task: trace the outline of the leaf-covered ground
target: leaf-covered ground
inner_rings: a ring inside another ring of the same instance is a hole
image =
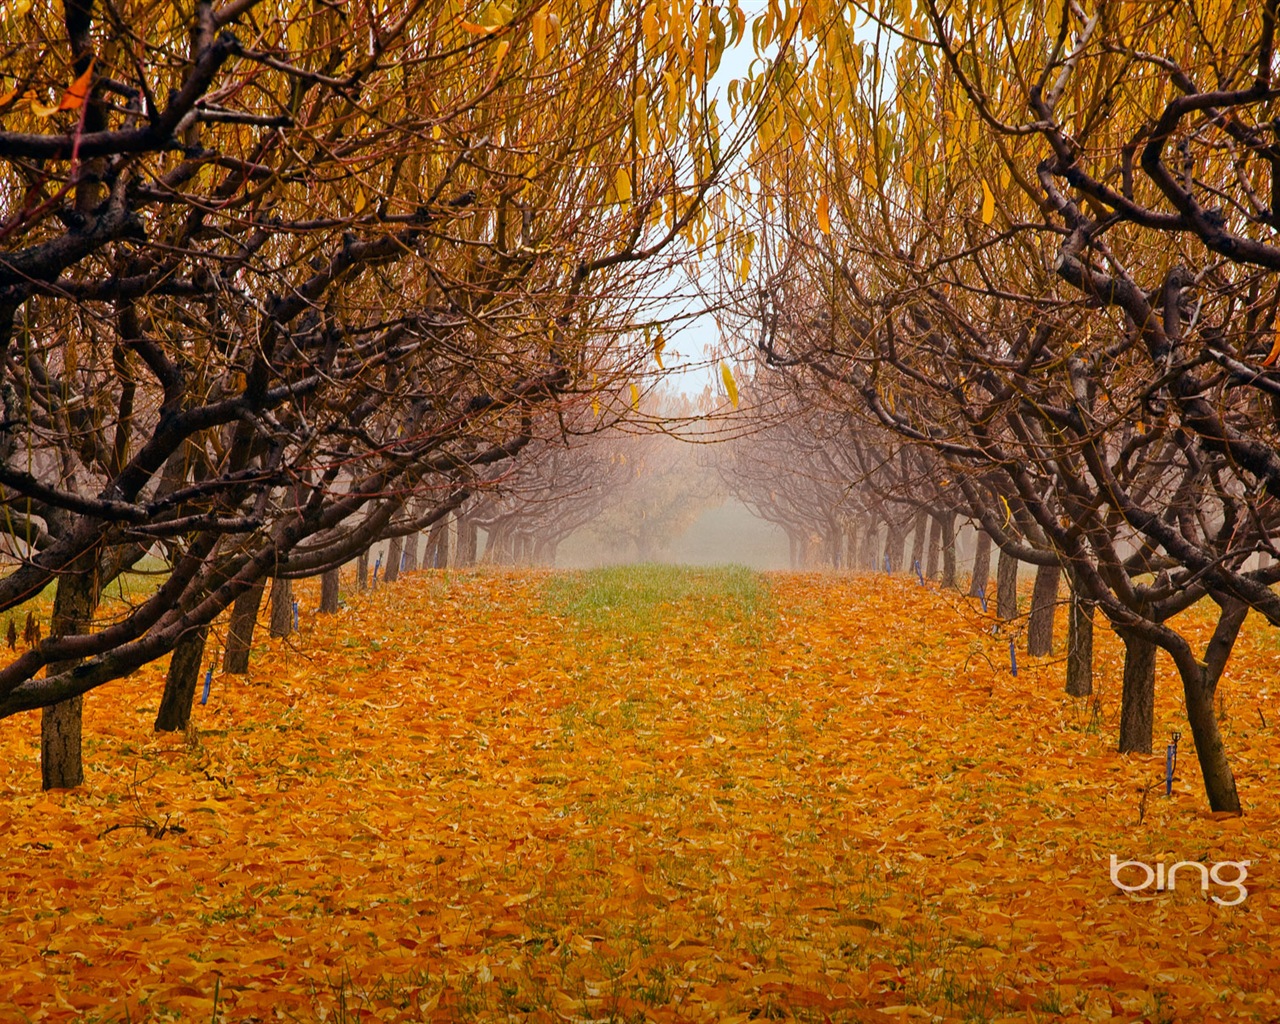
[[[1082,1020],[1280,1020],[1280,912],[1275,895],[1278,640],[1252,618],[1223,685],[1226,731],[1248,815],[1214,821],[1186,738],[1173,798],[1143,788],[1162,777],[1164,758],[1115,756],[1120,646],[1103,627],[1098,636],[1099,705],[1062,696],[1060,661],[1025,659],[1011,677],[1007,643],[973,601],[897,578],[632,569],[590,575],[417,573],[324,619],[304,615],[302,635],[262,646],[250,678],[218,676],[189,736],[152,736],[161,667],[90,695],[86,713],[88,784],[77,792],[40,794],[36,715],[0,722],[0,1020],[409,1021]],[[1188,876],[1175,893],[1126,897],[1109,880],[1109,855],[1148,862],[1252,860],[1244,903],[1220,907]],[[1161,663],[1157,740],[1183,725],[1170,665]]]

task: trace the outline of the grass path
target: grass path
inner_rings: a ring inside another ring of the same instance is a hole
[[[1099,630],[1099,707],[1060,695],[1061,663],[1024,659],[1016,679],[977,604],[899,579],[643,568],[584,574],[414,574],[326,618],[305,618],[302,636],[264,645],[247,680],[219,676],[190,736],[152,737],[161,666],[88,697],[88,784],[80,792],[39,794],[36,715],[0,721],[0,1020],[167,1021],[524,1021],[1277,1020],[1280,914],[1275,897],[1276,639],[1252,619],[1224,684],[1227,738],[1249,814],[1221,822],[1209,817],[1187,740],[1173,799],[1140,791],[1162,773],[1164,759],[1112,755],[1119,690],[1119,643]],[[1109,881],[1109,854],[1148,862],[1252,860],[1246,901],[1226,908],[1190,884],[1152,898],[1123,896]],[[1165,673],[1158,696],[1158,740],[1178,724],[1178,698]]]

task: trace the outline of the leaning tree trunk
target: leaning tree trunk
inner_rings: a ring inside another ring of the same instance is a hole
[[[418,565],[419,533],[416,531],[406,537],[404,543],[404,553],[405,559],[404,572],[417,572]]]
[[[1202,664],[1188,654],[1174,658],[1184,685],[1188,718],[1211,810],[1240,814],[1242,810],[1234,779],[1222,737],[1214,704],[1216,688],[1240,628],[1248,614],[1248,606],[1232,600],[1224,605]]]
[[[958,588],[958,579],[955,518],[954,513],[947,513],[941,519],[942,571],[942,586],[953,589]]]
[[[82,734],[83,696],[77,696],[41,709],[41,758],[42,786],[45,790],[77,787],[83,783]],[[95,549],[76,558],[59,576],[55,594],[50,636],[55,637],[79,634],[88,630],[99,598],[97,553]],[[51,663],[46,668],[46,676],[53,676],[76,667],[80,659]]]
[[[155,731],[182,731],[187,728],[191,715],[207,640],[208,625],[194,628],[183,634],[174,649],[167,673],[165,685],[158,713],[154,725]]]
[[[991,536],[980,528],[977,533],[973,565],[969,591],[969,597],[982,597],[986,595],[989,582],[991,546]]]
[[[925,554],[925,544],[929,520],[926,512],[920,511],[916,515],[912,539],[911,558],[911,565],[907,568],[914,568],[917,564],[921,564]]]
[[[1073,589],[1070,596],[1066,682],[1066,693],[1072,696],[1087,696],[1093,693],[1093,644],[1094,604],[1081,598],[1079,592]]]
[[[383,581],[388,584],[396,581],[399,575],[403,551],[403,536],[396,536],[389,541],[387,559],[383,574]]]
[[[367,591],[369,583],[369,551],[366,549],[357,556],[356,563],[356,587],[357,591],[362,592]]]
[[[238,597],[233,604],[222,668],[223,673],[242,675],[248,672],[252,640],[266,584],[265,578],[260,580]]]
[[[997,616],[1003,620],[1012,620],[1018,616],[1018,605],[1017,584],[1019,563],[1016,558],[1008,554],[1002,549],[999,554],[997,562]]]
[[[1154,697],[1156,644],[1133,633],[1121,632],[1125,644],[1119,748],[1120,753],[1151,753],[1153,741]]]
[[[1035,656],[1046,656],[1053,653],[1053,633],[1059,586],[1062,572],[1060,564],[1041,566],[1037,568],[1028,623],[1027,638],[1028,654]]]
[[[924,573],[927,579],[934,579],[938,575],[942,543],[942,521],[940,517],[931,516],[929,522],[927,554],[927,566]]]
[[[319,608],[319,613],[336,613],[339,609],[340,583],[340,574],[338,568],[332,568],[321,575],[321,592]]]
[[[287,637],[293,630],[292,589],[291,580],[278,578],[273,581],[271,593],[269,631],[271,636],[277,638]]]

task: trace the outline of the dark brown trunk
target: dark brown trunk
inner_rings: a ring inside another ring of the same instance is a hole
[[[1047,656],[1053,653],[1053,634],[1059,587],[1062,571],[1059,565],[1039,566],[1036,573],[1028,622],[1027,637],[1028,653],[1033,656]]]
[[[932,579],[938,576],[942,543],[942,522],[940,518],[931,516],[929,520],[927,555],[927,566],[925,570],[925,578]]]
[[[404,548],[404,572],[417,572],[418,566],[419,533],[415,532],[405,537]]]
[[[941,518],[942,570],[942,586],[953,589],[958,588],[958,577],[956,543],[955,514],[949,513]]]
[[[1240,814],[1242,808],[1222,737],[1214,699],[1217,685],[1240,628],[1248,614],[1248,607],[1238,602],[1230,602],[1224,606],[1202,664],[1191,658],[1176,659],[1183,682],[1189,723],[1211,810]]]
[[[1119,753],[1152,753],[1156,648],[1153,642],[1135,635],[1122,633],[1125,649],[1119,746]]]
[[[403,551],[403,537],[393,537],[390,542],[388,548],[387,560],[384,566],[383,580],[386,584],[395,582],[399,576]]]
[[[154,726],[155,731],[183,731],[188,727],[207,640],[208,626],[190,630],[184,634],[175,647],[168,668],[164,690]]]
[[[267,581],[263,579],[241,594],[234,602],[230,619],[222,669],[223,673],[241,675],[248,672],[251,648],[259,610]]]
[[[886,541],[886,554],[889,560],[889,571],[904,571],[904,555],[906,540],[906,533],[891,525],[888,529],[888,535]]]
[[[1066,692],[1072,696],[1087,696],[1093,693],[1093,640],[1094,608],[1092,603],[1081,599],[1078,593],[1073,590],[1070,599],[1067,661],[1066,674]]]
[[[292,590],[291,581],[287,579],[275,579],[272,584],[270,603],[270,613],[269,630],[270,636],[277,638],[287,637],[293,630]]]
[[[42,786],[45,790],[77,787],[83,783],[82,736],[82,718],[83,698],[78,696],[42,709],[41,718],[41,760]],[[89,628],[99,597],[97,554],[95,549],[76,558],[59,577],[55,594],[50,633],[52,637],[80,634]],[[46,668],[46,676],[53,676],[73,668],[78,660],[50,663]]]
[[[369,583],[369,554],[367,550],[362,552],[357,556],[356,563],[356,587],[357,591],[362,592],[367,591]]]
[[[969,592],[970,597],[984,597],[988,592],[990,570],[991,538],[985,531],[979,529],[976,536],[974,559]]]
[[[1001,550],[997,560],[997,615],[1000,619],[1008,621],[1018,617],[1018,603],[1017,584],[1019,563],[1017,559]]]
[[[340,578],[339,569],[335,568],[324,572],[321,577],[321,592],[319,608],[319,613],[336,613],[339,609],[340,587]]]

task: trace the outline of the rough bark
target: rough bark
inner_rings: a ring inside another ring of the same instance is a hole
[[[383,581],[389,584],[397,581],[399,575],[403,551],[403,537],[393,537],[388,546],[388,551],[383,573]]]
[[[182,731],[188,728],[207,640],[208,629],[207,625],[189,631],[180,639],[172,654],[160,705],[154,725],[155,731]]]
[[[1017,592],[1018,560],[1001,549],[997,562],[997,616],[1003,620],[1012,620],[1018,616],[1018,597]]]
[[[270,636],[277,638],[287,637],[293,630],[292,589],[291,581],[287,579],[275,579],[272,584],[270,603],[270,615],[269,628]]]
[[[1093,642],[1094,606],[1073,590],[1070,597],[1066,682],[1065,691],[1072,696],[1087,696],[1093,693]]]
[[[906,540],[906,533],[895,527],[890,526],[886,542],[886,553],[889,559],[890,571],[904,571],[904,555]]]
[[[1130,633],[1121,633],[1125,646],[1119,748],[1120,753],[1151,753],[1153,740],[1154,696],[1156,647],[1153,642]]]
[[[976,539],[974,558],[969,591],[969,597],[980,597],[986,595],[989,591],[990,561],[992,543],[990,536],[984,530],[978,529]]]
[[[419,533],[415,532],[404,538],[404,572],[416,572],[419,567]]]
[[[1053,635],[1059,588],[1062,571],[1059,565],[1039,566],[1036,573],[1027,631],[1027,652],[1033,656],[1047,656],[1053,654]]]
[[[1211,810],[1240,813],[1242,809],[1221,733],[1214,699],[1217,685],[1240,628],[1248,613],[1248,607],[1237,601],[1224,606],[1202,664],[1188,654],[1175,658],[1184,687],[1188,719]]]
[[[321,592],[319,608],[319,613],[336,613],[339,609],[340,583],[339,569],[335,568],[324,572],[321,577]]]
[[[78,696],[41,710],[41,759],[42,786],[45,790],[77,787],[83,783],[82,736],[82,697]],[[55,594],[50,635],[56,637],[83,633],[90,626],[99,596],[97,554],[95,549],[78,557],[59,578]],[[46,668],[46,676],[52,676],[73,668],[79,661],[50,663]]]
[[[941,518],[942,574],[942,585],[947,588],[958,589],[958,576],[956,542],[955,515],[950,512]]]
[[[242,675],[248,672],[251,647],[259,610],[267,582],[263,578],[236,599],[232,609],[222,667],[223,673]]]
[[[942,518],[934,516],[930,516],[929,523],[927,553],[927,566],[925,570],[925,578],[932,579],[937,577],[939,572],[942,546]]]
[[[357,555],[356,562],[356,587],[357,591],[362,592],[367,591],[369,583],[369,555],[367,550]]]

